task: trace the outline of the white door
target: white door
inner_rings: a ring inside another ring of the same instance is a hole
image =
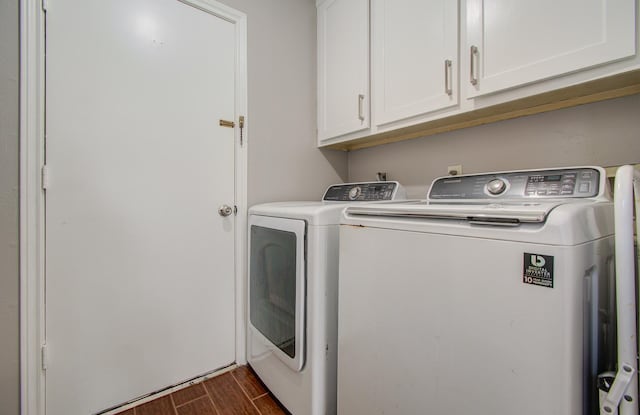
[[[177,0],[57,0],[49,4],[46,20],[46,158],[49,182],[46,193],[46,335],[48,366],[46,373],[46,414],[53,415],[94,413],[229,364],[235,361],[234,298],[234,216],[223,217],[218,214],[219,205],[234,205],[234,130],[218,126],[220,119],[234,120],[235,24]]]
[[[458,101],[457,71],[458,41],[458,7],[457,2],[449,0],[427,1],[421,0],[373,0],[372,5],[372,79],[374,102],[374,120],[377,126],[456,105]]]
[[[635,0],[540,0],[536,1],[522,0],[466,0],[467,28],[466,48],[460,52],[469,56],[471,61],[467,81],[467,95],[471,97],[490,93],[628,57],[635,55]]]
[[[319,141],[366,129],[370,126],[369,114],[369,0],[327,0],[317,8],[318,40],[318,137]]]

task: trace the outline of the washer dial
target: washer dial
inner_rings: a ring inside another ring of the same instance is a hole
[[[354,186],[356,187],[351,188],[348,195],[350,200],[356,200],[361,193],[361,188],[358,186]]]
[[[506,190],[507,186],[506,182],[502,179],[498,178],[492,180],[487,183],[487,191],[492,195],[498,195],[502,193]]]

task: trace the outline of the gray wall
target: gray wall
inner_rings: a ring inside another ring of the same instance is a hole
[[[327,186],[347,179],[347,156],[344,152],[328,151],[318,151],[316,147],[316,21],[315,2],[311,0],[221,0],[226,4],[248,15],[248,31],[249,155],[248,195],[249,205],[269,201],[296,200],[318,200]]]
[[[398,180],[408,187],[409,196],[424,198],[429,184],[435,177],[447,174],[447,166],[462,164],[464,173],[576,165],[599,165],[604,167],[629,163],[640,163],[640,94],[627,97],[490,124],[357,151],[349,153],[349,180],[373,180],[377,171],[387,171],[390,179]]]
[[[19,99],[19,56],[18,43],[19,35],[18,0],[0,0],[0,415],[19,415],[19,262],[18,239],[19,226],[18,217],[18,207],[19,193],[18,189]]]

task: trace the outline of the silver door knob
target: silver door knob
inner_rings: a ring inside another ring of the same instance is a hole
[[[220,216],[226,217],[232,214],[233,212],[233,208],[227,205],[223,205],[219,207],[218,212]]]

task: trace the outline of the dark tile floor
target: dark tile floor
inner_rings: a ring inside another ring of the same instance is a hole
[[[160,398],[154,400],[120,413],[117,415],[285,415],[290,414],[272,396],[248,366],[241,366],[231,371]]]

